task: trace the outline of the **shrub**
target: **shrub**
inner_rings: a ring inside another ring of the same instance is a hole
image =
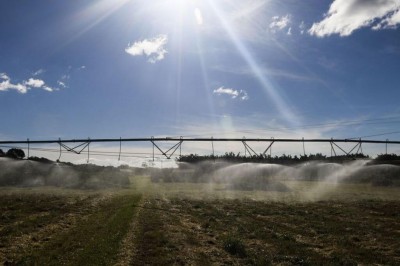
[[[224,250],[233,255],[235,255],[241,257],[246,257],[247,254],[246,253],[245,247],[242,241],[239,239],[233,236],[228,236],[224,241]]]
[[[54,162],[46,158],[42,157],[41,157],[32,156],[27,159],[29,160],[43,163],[46,163],[49,164]]]
[[[18,159],[23,159],[25,156],[25,154],[23,150],[21,149],[16,148],[12,148],[7,151],[6,156],[11,158]]]

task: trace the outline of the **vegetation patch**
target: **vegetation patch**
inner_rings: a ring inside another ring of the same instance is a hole
[[[229,253],[236,256],[242,257],[242,258],[247,256],[246,251],[244,243],[242,242],[240,238],[237,237],[232,235],[228,235],[224,240],[223,243],[224,249]]]
[[[140,200],[140,196],[136,195],[126,195],[115,197],[101,205],[96,211],[85,219],[81,220],[77,225],[69,230],[58,235],[51,236],[51,239],[39,249],[31,249],[23,256],[19,260],[16,264],[29,265],[48,265],[57,262],[68,265],[109,265],[116,261],[121,242],[126,233],[129,228],[129,224],[136,209],[135,205]]]

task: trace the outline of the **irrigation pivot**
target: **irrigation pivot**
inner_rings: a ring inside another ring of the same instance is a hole
[[[86,142],[94,143],[117,142],[152,142],[167,141],[174,142],[172,141],[187,142],[257,142],[301,142],[328,143],[334,142],[335,143],[351,143],[386,144],[400,144],[400,141],[378,140],[352,139],[305,139],[301,138],[297,139],[293,138],[225,138],[195,138],[173,137],[152,137],[150,138],[106,138],[94,139],[90,138],[86,139],[68,139],[38,140],[23,140],[15,141],[11,140],[7,141],[0,141],[0,145],[9,144],[41,144],[64,143],[88,143]]]
[[[60,157],[63,150],[77,154],[81,154],[85,150],[88,154],[88,162],[89,160],[89,148],[91,143],[108,143],[119,142],[119,159],[121,155],[121,148],[122,142],[150,142],[153,148],[153,161],[155,148],[160,151],[163,156],[169,159],[178,151],[181,153],[182,142],[211,142],[213,147],[213,142],[242,142],[246,153],[250,155],[258,155],[251,147],[248,143],[255,142],[263,142],[267,143],[266,149],[263,153],[265,156],[269,150],[271,153],[273,143],[303,143],[303,151],[305,155],[305,143],[330,143],[332,153],[336,154],[336,149],[340,150],[347,155],[351,154],[354,150],[357,153],[362,150],[362,144],[386,144],[386,154],[387,152],[387,144],[400,144],[400,141],[379,140],[359,139],[326,139],[284,138],[216,138],[212,137],[208,138],[196,138],[174,137],[152,137],[148,138],[100,138],[94,139],[90,138],[84,139],[69,139],[37,140],[29,140],[31,139],[15,141],[14,140],[4,141],[0,141],[0,145],[4,145],[27,144],[29,155],[30,144],[58,144],[59,146]],[[167,150],[164,151],[156,142],[176,142],[173,146]],[[339,146],[339,143],[353,143],[356,145],[349,151],[347,151],[343,148]],[[75,145],[70,145],[75,143]]]

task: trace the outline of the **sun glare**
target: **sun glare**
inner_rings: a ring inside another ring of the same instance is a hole
[[[170,9],[180,12],[184,11],[185,8],[188,2],[187,0],[169,0],[167,1],[168,5],[172,8]]]
[[[203,23],[203,19],[202,14],[199,8],[195,8],[195,11],[194,11],[197,24],[200,25],[204,24]]]
[[[203,15],[199,5],[200,3],[194,0],[164,0],[157,6],[156,10],[157,16],[161,17],[165,17],[171,19],[178,19],[179,23],[185,23],[186,25],[190,24],[190,20],[195,22],[199,26],[203,24],[204,20],[203,19]]]

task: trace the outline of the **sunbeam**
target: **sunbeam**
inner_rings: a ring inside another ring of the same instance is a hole
[[[210,86],[210,83],[206,68],[206,64],[204,54],[206,48],[202,38],[201,29],[199,29],[195,31],[197,53],[201,68],[201,74],[203,81],[204,92],[207,98],[208,110],[211,114],[213,116],[216,114],[212,99],[212,94],[210,90],[209,91]],[[211,122],[213,127],[214,125],[215,127],[215,119],[213,118]]]
[[[84,9],[70,18],[71,27],[82,28],[66,41],[61,47],[61,48],[73,42],[80,37],[100,23],[132,0],[119,0],[115,1],[111,0],[103,0],[95,2]]]
[[[266,93],[272,99],[276,106],[280,114],[285,118],[286,122],[292,125],[299,124],[299,119],[294,113],[291,107],[290,107],[273,87],[271,83],[265,76],[262,72],[260,66],[241,40],[238,36],[235,31],[227,21],[219,7],[215,3],[214,1],[208,1],[209,5],[211,6],[212,10],[220,21],[224,29],[228,34],[231,40],[243,58],[249,66]]]

